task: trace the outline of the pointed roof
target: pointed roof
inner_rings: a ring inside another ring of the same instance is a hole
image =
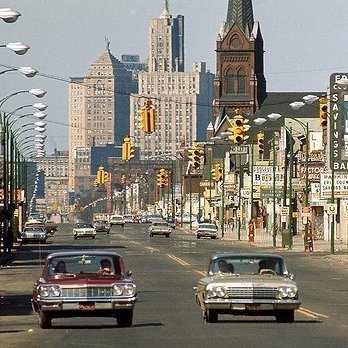
[[[246,37],[250,38],[250,35],[253,29],[254,23],[253,9],[252,4],[252,0],[229,0],[228,5],[227,15],[226,22],[223,23],[223,27],[221,28],[219,33],[222,38],[226,35],[234,24],[238,25],[239,28],[245,33]]]
[[[164,9],[160,17],[161,19],[166,18],[170,18],[171,16],[171,14],[169,12],[169,2],[168,0],[164,0]]]

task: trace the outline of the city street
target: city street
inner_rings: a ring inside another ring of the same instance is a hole
[[[274,317],[247,317],[219,316],[219,323],[209,324],[203,322],[200,309],[195,300],[193,288],[207,269],[210,256],[216,251],[243,252],[274,252],[274,249],[260,248],[245,242],[238,242],[203,239],[197,240],[192,232],[174,230],[169,239],[161,236],[148,237],[147,231],[148,225],[138,224],[127,224],[125,228],[113,226],[109,235],[100,232],[95,239],[73,239],[72,225],[64,224],[59,226],[59,231],[49,239],[46,245],[30,244],[21,247],[13,262],[0,268],[0,335],[1,347],[55,347],[59,346],[70,347],[174,347],[224,347],[232,345],[238,347],[346,347],[348,343],[347,332],[348,327],[347,306],[348,301],[347,280],[347,268],[339,263],[328,262],[321,253],[310,254],[283,251],[289,270],[296,275],[303,307],[295,313],[295,324],[277,324]],[[118,252],[124,257],[125,267],[133,271],[133,277],[138,287],[138,302],[135,308],[133,328],[118,328],[114,319],[106,318],[74,318],[53,320],[52,330],[39,329],[37,315],[32,312],[30,302],[33,282],[40,277],[40,269],[45,256],[49,253],[58,251],[59,250],[101,250],[106,249]]]

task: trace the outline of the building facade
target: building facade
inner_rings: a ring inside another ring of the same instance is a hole
[[[90,67],[85,77],[72,77],[69,86],[69,176],[70,190],[74,192],[74,183],[76,180],[77,173],[75,173],[76,148],[81,147],[104,146],[108,144],[121,144],[125,136],[129,134],[129,94],[137,91],[137,86],[135,82],[132,78],[132,73],[116,58],[110,53],[109,42],[107,42],[106,50]]]
[[[206,63],[194,63],[192,72],[184,72],[184,16],[173,17],[169,13],[166,1],[166,6],[160,18],[152,19],[149,34],[150,49],[149,54],[149,72],[139,72],[138,79],[138,94],[131,95],[130,106],[130,135],[139,151],[140,159],[151,159],[163,153],[169,153],[176,155],[183,143],[189,144],[198,139],[205,139],[205,130],[212,117],[213,81],[214,75],[206,70]],[[156,110],[156,126],[155,133],[146,136],[138,127],[139,112],[146,99],[151,99]]]

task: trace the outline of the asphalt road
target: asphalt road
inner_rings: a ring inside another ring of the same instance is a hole
[[[210,256],[216,251],[249,252],[272,252],[272,249],[258,249],[246,243],[230,242],[206,239],[197,240],[193,234],[174,230],[170,238],[160,236],[148,237],[146,225],[128,225],[124,228],[114,226],[110,234],[99,233],[96,239],[73,239],[71,225],[62,225],[56,235],[50,238],[46,245],[31,244],[22,247],[14,262],[0,269],[0,347],[201,347],[340,347],[348,347],[348,269],[339,263],[329,263],[323,254],[283,253],[290,271],[295,274],[300,290],[302,307],[295,315],[295,323],[291,324],[276,323],[274,317],[247,317],[219,316],[219,323],[209,324],[202,322],[200,307],[194,301],[194,287],[207,268]],[[139,291],[139,300],[135,308],[133,328],[118,328],[113,318],[74,318],[53,320],[53,327],[49,330],[41,330],[37,323],[37,315],[31,311],[30,300],[33,282],[39,277],[43,258],[50,252],[83,249],[110,249],[118,252],[124,257],[126,269],[131,269]]]

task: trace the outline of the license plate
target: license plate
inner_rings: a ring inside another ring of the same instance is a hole
[[[95,303],[93,302],[85,302],[83,303],[79,303],[79,309],[82,310],[95,310]]]
[[[246,304],[245,307],[246,310],[259,310],[260,308],[260,304]]]

